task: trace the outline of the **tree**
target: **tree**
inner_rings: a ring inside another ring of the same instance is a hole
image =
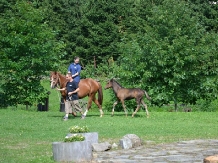
[[[49,28],[43,17],[44,13],[43,9],[35,9],[30,2],[18,2],[8,10],[4,13],[0,19],[0,35],[1,39],[0,48],[0,53],[1,67],[3,83],[1,87],[5,101],[9,105],[15,105],[20,104],[31,105],[37,101],[42,101],[47,95],[47,93],[41,85],[40,82],[42,76],[47,75],[46,71],[53,69],[57,67],[58,55],[65,44],[56,41],[55,36],[56,33]]]
[[[128,85],[143,87],[148,90],[153,98],[153,102],[160,105],[173,100],[176,108],[178,102],[195,103],[198,98],[211,99],[216,98],[218,88],[217,71],[218,57],[217,52],[218,44],[217,33],[212,31],[208,32],[200,22],[198,15],[193,14],[194,10],[190,4],[183,1],[164,0],[162,5],[153,6],[145,17],[142,17],[144,25],[144,33],[137,33],[132,40],[128,39],[121,44],[122,49],[125,49],[122,52],[121,59],[123,71],[120,75]]]
[[[91,61],[93,61],[95,55],[97,64],[102,63],[103,60],[106,60],[112,56],[116,60],[119,56],[118,49],[117,45],[121,38],[120,26],[120,22],[121,18],[128,18],[127,12],[132,13],[128,10],[134,1],[130,0],[128,3],[120,0],[111,2],[98,0],[96,1],[79,0],[63,1],[41,0],[35,1],[33,0],[34,5],[37,7],[42,7],[46,9],[48,14],[46,19],[51,27],[59,31],[58,35],[58,39],[63,40],[66,44],[65,49],[66,53],[63,58],[64,59],[68,58],[68,62],[72,62],[74,57],[72,56],[81,56],[81,62],[85,65]]]

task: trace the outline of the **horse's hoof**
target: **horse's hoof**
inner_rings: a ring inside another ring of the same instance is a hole
[[[111,117],[115,116],[113,115],[112,113]]]

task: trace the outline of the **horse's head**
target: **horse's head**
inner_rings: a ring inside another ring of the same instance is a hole
[[[104,89],[107,89],[112,88],[113,84],[113,79],[112,79],[108,81]]]
[[[51,87],[53,90],[56,86],[57,88],[57,86],[59,82],[59,76],[58,72],[54,71],[55,72],[50,72],[50,79]]]

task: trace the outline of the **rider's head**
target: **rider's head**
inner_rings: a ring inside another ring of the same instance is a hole
[[[80,58],[77,56],[75,57],[74,58],[74,63],[77,63],[75,64],[79,63]]]

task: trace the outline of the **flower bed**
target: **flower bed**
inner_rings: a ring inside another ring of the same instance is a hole
[[[72,133],[85,133],[89,132],[89,130],[87,126],[83,126],[81,127],[77,126],[73,126],[69,128],[69,132]]]

